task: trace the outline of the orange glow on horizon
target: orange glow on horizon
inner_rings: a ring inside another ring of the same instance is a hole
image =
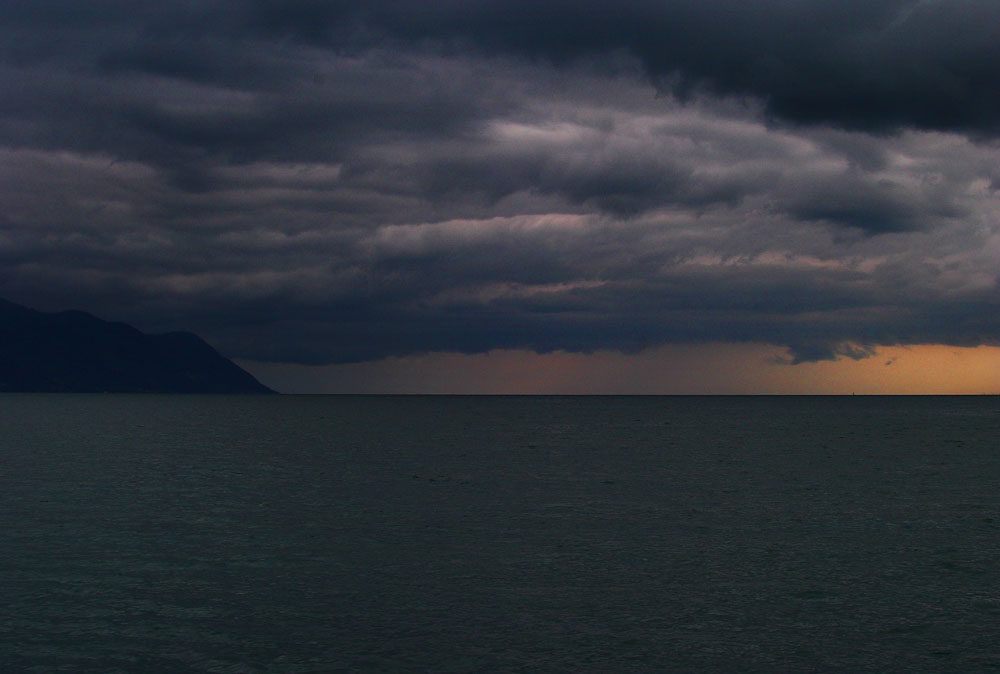
[[[766,344],[711,343],[695,345],[669,345],[632,354],[603,351],[588,354],[560,352],[541,354],[525,351],[503,350],[481,354],[433,353],[343,365],[315,366],[240,361],[241,365],[277,390],[291,393],[574,394],[1000,394],[1000,346],[958,347],[941,345],[881,346],[872,357],[860,360],[844,359],[789,365],[779,361],[787,355],[784,348]]]

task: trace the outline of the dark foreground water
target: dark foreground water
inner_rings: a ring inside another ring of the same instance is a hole
[[[224,397],[0,395],[0,672],[256,673],[365,672],[973,672],[1000,670],[1000,398],[722,398]]]

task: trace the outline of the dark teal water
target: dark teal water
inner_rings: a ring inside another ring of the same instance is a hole
[[[1000,398],[919,398],[203,397],[0,395],[0,672],[256,673],[405,672],[977,672],[1000,669]]]

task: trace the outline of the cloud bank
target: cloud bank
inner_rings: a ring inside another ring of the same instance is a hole
[[[996,111],[1000,105],[1000,8],[994,2],[804,0],[589,3],[551,2],[214,2],[180,3],[44,1],[0,4],[0,279],[0,294],[40,308],[83,308],[151,330],[192,328],[233,358],[308,364],[346,363],[428,352],[484,353],[493,350],[634,352],[668,343],[765,342],[789,347],[788,363],[871,356],[876,346],[914,343],[995,344],[1000,333],[996,263],[1000,249],[1000,150]]]

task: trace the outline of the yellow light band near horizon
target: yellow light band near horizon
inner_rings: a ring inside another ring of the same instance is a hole
[[[553,394],[1000,394],[1000,346],[959,347],[942,345],[879,346],[869,358],[787,364],[787,349],[769,344],[712,343],[696,345],[668,345],[633,354],[601,351],[588,354],[560,352],[541,354],[528,351],[506,350],[479,354],[433,353],[343,365],[313,366],[239,361],[264,383],[286,393]]]

